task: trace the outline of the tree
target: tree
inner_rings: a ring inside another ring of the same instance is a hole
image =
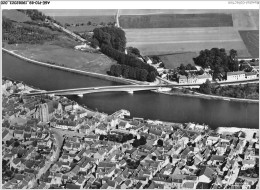
[[[139,78],[140,76],[139,80],[142,81],[147,81],[148,72],[144,69],[140,69],[139,72],[140,73]]]
[[[152,73],[151,71],[148,75],[148,79],[147,77],[148,82],[154,82],[156,78],[156,73],[152,71]]]
[[[201,69],[196,73],[199,75],[200,75],[204,74],[204,70],[202,69]]]
[[[179,68],[180,70],[184,71],[185,69],[185,68],[184,64],[181,64]]]
[[[100,46],[99,41],[95,38],[93,38],[91,42],[91,46],[94,48],[96,48]]]
[[[206,94],[211,94],[212,85],[210,81],[207,79],[206,82],[200,85],[199,91]]]
[[[159,139],[157,142],[157,146],[158,146],[162,147],[163,145],[163,140]]]
[[[145,145],[146,143],[146,138],[143,136],[141,136],[139,140],[140,141],[140,145]]]

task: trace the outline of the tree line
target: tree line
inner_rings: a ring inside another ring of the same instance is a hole
[[[126,40],[125,33],[122,29],[115,27],[110,27],[106,26],[106,27],[95,28],[93,31],[93,39],[96,39],[96,44],[97,42],[100,47],[103,45],[107,45],[118,51],[124,52],[126,45]]]
[[[218,49],[220,48],[213,48],[210,50],[207,49],[200,51],[199,57],[193,58],[195,64],[201,66],[202,68],[206,68],[210,67],[211,70],[213,70],[213,78],[216,79],[218,78],[221,79],[226,75],[226,72],[233,71],[237,71],[239,70],[239,66],[237,58],[237,51],[233,49],[230,50],[228,55],[225,49],[224,48]]]
[[[214,84],[212,84],[208,79],[206,82],[200,85],[199,92],[206,94],[210,94],[223,96],[236,98],[255,99],[259,99],[259,85],[257,84],[246,84],[234,85],[222,86],[224,87]]]
[[[133,79],[134,80],[145,81],[152,82],[156,79],[156,75],[155,72],[152,72],[148,73],[147,70],[143,69],[140,69],[136,67],[132,67],[125,65],[120,65],[116,64],[118,65],[113,65],[110,67],[110,71],[107,73],[113,76],[119,77],[121,76],[125,78]]]
[[[7,41],[10,44],[20,43],[39,44],[43,43],[45,41],[50,41],[55,39],[56,37],[55,35],[45,31],[37,27],[32,26],[24,25],[18,27],[11,21],[9,19],[3,18],[3,40]]]
[[[25,14],[30,17],[33,21],[45,21],[45,19],[47,19],[53,22],[62,26],[62,24],[52,18],[53,17],[47,16],[41,12],[35,9],[18,9],[17,11],[21,12]]]
[[[153,82],[158,74],[155,68],[150,65],[145,63],[139,59],[134,56],[130,55],[126,55],[126,54],[110,47],[106,45],[102,45],[101,48],[102,53],[103,53],[116,60],[121,66],[115,66],[112,65],[110,69],[110,74],[114,76],[121,76],[121,75],[126,78],[129,78],[142,81],[146,81]]]
[[[109,74],[115,76],[123,76],[123,77],[142,81],[146,81],[153,82],[158,74],[156,69],[152,66],[146,63],[139,59],[132,53],[129,55],[124,53],[126,44],[126,40],[125,33],[122,29],[115,27],[100,27],[102,28],[97,28],[93,30],[94,34],[93,35],[92,45],[95,47],[101,47],[101,52],[110,57],[116,60],[120,65],[112,65],[110,69]],[[140,52],[133,48],[129,48],[136,54],[140,54]]]

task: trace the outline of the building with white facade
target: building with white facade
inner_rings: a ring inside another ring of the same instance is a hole
[[[249,73],[245,73],[246,79],[256,79],[257,78],[257,74],[253,72],[247,72]]]
[[[246,78],[245,72],[243,71],[237,71],[235,72],[227,72],[227,80],[231,81],[240,80],[245,80]]]

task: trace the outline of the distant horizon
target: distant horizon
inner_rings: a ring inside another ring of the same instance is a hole
[[[120,14],[123,15],[129,15],[134,14],[132,15],[153,14],[193,14],[214,13],[230,13],[240,11],[248,11],[248,9],[243,10],[237,9],[233,10],[225,9],[221,10],[217,9],[200,9],[202,10],[196,9],[195,10],[189,9],[120,9]],[[102,16],[106,15],[108,16],[115,15],[117,11],[117,9],[39,9],[40,11],[49,16],[54,16],[52,17],[59,16],[97,16],[102,15]]]

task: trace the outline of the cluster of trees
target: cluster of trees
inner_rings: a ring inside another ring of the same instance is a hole
[[[236,98],[253,99],[259,99],[259,85],[257,84],[246,84],[223,86],[223,87],[212,84],[208,79],[206,82],[200,85],[199,92],[207,94],[211,94],[230,97]]]
[[[128,141],[133,139],[135,137],[131,134],[110,134],[106,135],[100,135],[100,140],[106,140],[120,143],[124,143]]]
[[[210,67],[214,72],[213,73],[213,78],[216,79],[218,78],[221,79],[225,76],[226,72],[233,71],[238,71],[239,69],[239,64],[237,58],[237,51],[233,49],[230,50],[228,55],[225,49],[224,48],[218,49],[220,48],[213,48],[210,50],[206,49],[201,51],[199,56],[195,58],[193,58],[195,64],[201,66],[202,68],[206,68]]]
[[[141,136],[140,139],[135,139],[133,143],[132,142],[132,146],[136,148],[141,145],[145,145],[147,142],[145,137],[143,136]]]
[[[55,39],[57,37],[56,36],[36,27],[28,26],[24,25],[19,27],[15,26],[10,20],[3,18],[3,40],[8,41],[9,44],[22,43],[36,44],[40,44],[44,42],[45,41],[50,41]]]
[[[46,16],[41,12],[37,10],[33,9],[20,9],[17,11],[19,11],[25,14],[31,18],[32,20],[45,21],[45,19],[48,17]]]
[[[47,16],[41,12],[35,9],[20,9],[17,11],[19,11],[25,14],[30,17],[33,21],[45,21],[45,19],[47,19],[53,22],[62,26],[62,24],[52,18],[53,17]]]
[[[181,64],[178,69],[179,69],[179,72],[178,73],[182,75],[188,76],[188,72],[185,71],[188,70],[190,71],[191,70],[196,70],[196,67],[194,65],[188,64],[186,66],[183,64]],[[203,74],[205,72],[202,70],[194,72],[199,75]]]
[[[239,68],[239,70],[247,72],[250,72],[254,69],[252,67],[246,64],[241,64]]]
[[[134,56],[130,55],[127,55],[122,52],[121,52],[106,45],[102,45],[101,50],[103,53],[116,60],[122,66],[112,65],[110,69],[110,74],[114,76],[121,76],[121,75],[126,78],[136,79],[136,80],[153,82],[158,74],[155,68],[150,65],[145,63],[139,59]]]
[[[95,26],[99,26],[97,25],[106,26],[114,26],[115,22],[109,22],[107,23],[103,22],[103,21],[98,24],[90,21],[86,22],[88,23],[79,23],[73,24],[65,23],[65,27],[75,26],[76,27],[87,25],[88,26],[92,26],[90,25]]]
[[[134,47],[127,47],[127,53],[130,55],[137,56],[135,57],[140,57],[141,56],[140,53],[139,49],[138,49]]]
[[[159,57],[160,56],[154,55],[152,56],[151,57],[151,58],[154,64],[156,64],[162,61],[161,60]]]
[[[10,44],[21,43],[40,44],[44,42],[45,41],[50,41],[55,39],[57,37],[53,34],[51,34],[37,27],[24,25],[18,27],[11,21],[9,19],[3,18],[3,40],[7,41]]]
[[[153,82],[158,74],[155,68],[139,59],[136,57],[140,56],[140,51],[136,48],[131,47],[128,49],[132,52],[129,54],[124,54],[126,44],[126,40],[125,33],[121,28],[113,27],[102,27],[100,28],[95,28],[93,32],[94,32],[93,36],[92,45],[94,47],[101,47],[101,51],[106,55],[116,60],[121,66],[112,65],[110,69],[109,74],[115,76],[122,76],[126,78],[129,78],[142,81],[146,81]]]
[[[127,161],[126,159],[127,165],[127,167],[130,169],[137,169],[138,165],[139,167],[140,161],[139,160],[137,161],[132,160],[128,159]]]
[[[197,71],[196,68],[194,65],[188,64],[186,66],[183,64],[181,64],[178,68],[177,73],[175,70],[174,78],[178,78],[177,77],[178,74],[187,76],[190,74],[188,73],[193,73],[197,75],[201,75],[204,74],[204,70],[202,69]],[[188,70],[189,72],[186,71]],[[196,71],[194,71],[195,69]]]
[[[119,51],[124,52],[126,45],[126,41],[125,32],[120,28],[114,27],[110,27],[106,26],[106,27],[95,28],[93,31],[93,38],[97,40],[95,41],[98,41],[100,48],[102,45],[106,45],[113,48],[114,49]]]
[[[121,76],[125,78],[133,79],[134,80],[145,81],[152,82],[156,79],[156,75],[155,72],[152,72],[148,73],[147,70],[143,69],[140,69],[136,67],[132,67],[125,65],[112,65],[109,72],[107,73],[110,75],[118,77]]]

